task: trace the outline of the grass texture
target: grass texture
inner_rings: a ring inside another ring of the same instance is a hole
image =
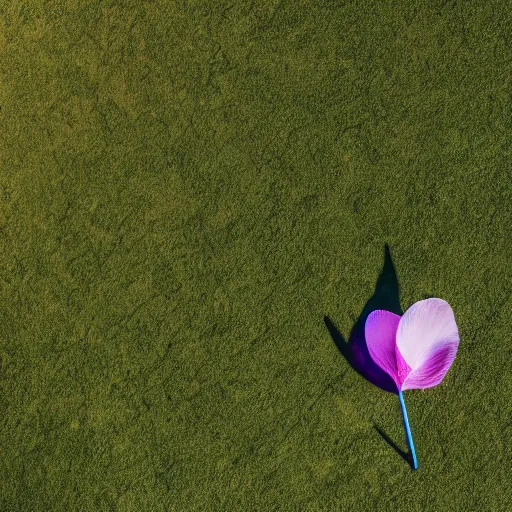
[[[0,509],[4,511],[456,511],[512,511],[511,235],[512,215],[512,5],[507,1],[250,1],[28,1],[13,0],[0,2]],[[427,296],[442,297],[453,306],[461,336],[460,351],[444,382],[434,389],[404,393],[420,466],[415,473],[391,445],[407,449],[398,399],[361,378],[340,354],[323,320],[327,315],[345,339],[373,292],[384,261],[384,244],[389,244],[399,283],[402,309]]]

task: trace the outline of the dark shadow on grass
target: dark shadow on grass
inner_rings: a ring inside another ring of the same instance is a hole
[[[412,457],[410,453],[404,451],[395,444],[391,439],[378,425],[374,423],[373,426],[377,432],[387,444],[397,452],[403,460],[407,462],[410,466],[413,470],[413,462]]]
[[[376,284],[373,296],[366,303],[358,319],[352,329],[347,342],[331,321],[329,317],[325,316],[324,321],[337,348],[353,369],[370,382],[383,390],[397,394],[397,389],[393,379],[376,364],[371,357],[368,350],[365,337],[365,322],[371,312],[379,309],[383,309],[399,315],[403,314],[399,300],[399,286],[395,269],[391,256],[389,247],[386,243],[384,255],[384,264]],[[401,457],[410,462],[410,456],[404,452],[378,427],[373,425],[381,436]]]
[[[366,303],[358,319],[352,329],[347,343],[328,316],[324,316],[324,321],[338,349],[355,371],[371,383],[388,392],[397,393],[396,385],[389,375],[380,368],[372,359],[367,348],[364,331],[366,319],[373,310],[383,309],[401,315],[403,314],[399,301],[399,287],[395,269],[391,257],[389,246],[385,245],[384,265],[376,284],[374,294]]]

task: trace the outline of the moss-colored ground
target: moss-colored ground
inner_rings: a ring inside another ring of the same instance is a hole
[[[297,2],[4,0],[0,9],[0,506],[1,511],[388,511],[512,511],[511,235],[512,213],[512,7],[509,1]],[[323,320],[327,315],[345,339],[374,290],[389,243],[400,287],[402,309],[427,295],[440,297],[452,304],[462,337],[459,353],[444,382],[436,388],[405,393],[420,466],[414,473],[389,442],[406,449],[398,399],[363,380],[340,354]]]

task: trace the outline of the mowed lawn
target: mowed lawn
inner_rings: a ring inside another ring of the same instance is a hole
[[[512,7],[509,1],[252,1],[13,1],[0,3],[0,511],[14,511],[494,511],[512,511],[512,297]],[[396,272],[402,310],[424,297],[441,297],[453,306],[461,337],[458,355],[443,382],[435,388],[404,393],[420,466],[413,472],[400,453],[407,445],[397,396],[377,388],[357,374],[340,353],[323,319],[327,316],[345,341],[372,294],[383,266],[387,243]]]

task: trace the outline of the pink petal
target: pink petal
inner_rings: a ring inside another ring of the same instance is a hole
[[[402,389],[402,385],[411,371],[410,367],[405,360],[399,350],[397,346],[395,346],[395,354],[397,366],[398,384],[399,389]]]
[[[398,386],[399,382],[396,358],[395,354],[396,338],[396,334],[400,319],[400,316],[384,310],[374,310],[367,318],[365,324],[365,337],[368,350],[373,360],[389,375],[390,375]]]
[[[402,390],[413,389],[422,389],[432,387],[437,385],[441,382],[451,365],[456,355],[458,347],[458,341],[444,341],[431,348],[425,360],[421,366],[410,373],[406,379],[402,386]]]
[[[433,354],[434,347],[438,347],[442,344],[454,344],[458,347],[459,339],[457,327],[452,309],[446,301],[435,298],[418,301],[410,307],[401,318],[396,335],[397,346],[405,361],[413,371],[420,368]]]

